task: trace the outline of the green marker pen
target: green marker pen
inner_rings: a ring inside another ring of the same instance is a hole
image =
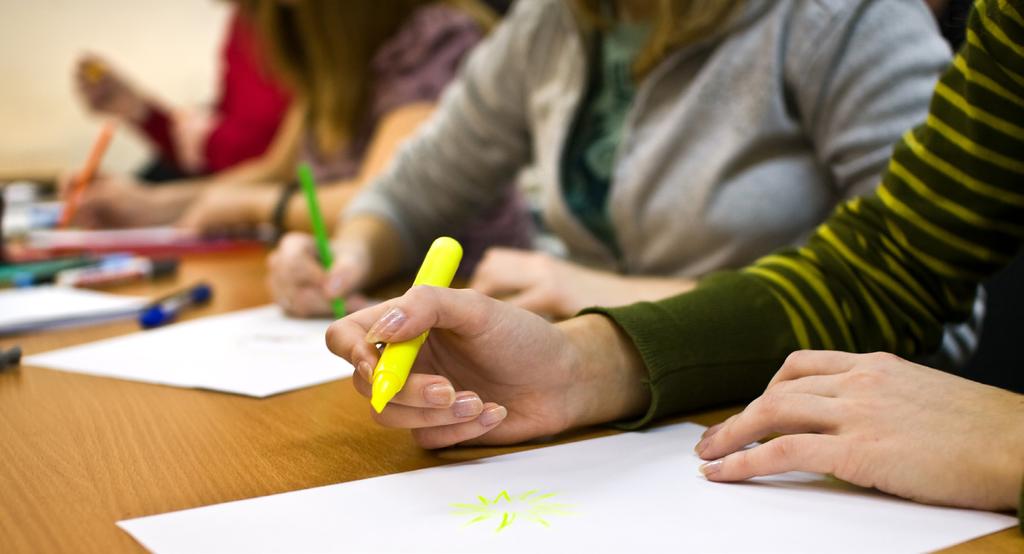
[[[316,192],[316,186],[312,172],[308,164],[303,163],[298,166],[298,179],[306,197],[316,245],[320,259],[325,269],[330,269],[333,264],[333,259],[322,214],[319,205]],[[331,300],[332,309],[336,318],[340,319],[347,314],[343,298],[336,298]]]

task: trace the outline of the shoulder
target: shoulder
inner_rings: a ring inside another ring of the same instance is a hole
[[[862,42],[868,40],[875,42],[875,47],[895,48],[921,45],[904,44],[909,37],[929,37],[936,39],[928,47],[939,45],[941,40],[936,21],[924,1],[920,0],[793,0],[786,18],[793,45],[805,54],[826,51],[827,47],[854,46],[842,44],[850,37],[856,36],[853,40]]]
[[[386,41],[377,51],[373,60],[375,70],[386,70],[390,67],[414,67],[436,56],[440,49],[455,50],[460,56],[481,40],[485,32],[468,13],[443,3],[435,3],[417,9],[391,38]]]

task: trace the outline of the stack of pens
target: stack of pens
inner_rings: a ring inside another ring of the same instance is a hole
[[[159,278],[172,275],[177,271],[178,259],[153,259],[125,254],[115,254],[101,257],[89,256],[77,256],[63,257],[33,262],[0,264],[0,287],[23,287],[44,284],[54,284],[62,286],[97,288],[134,281]]]

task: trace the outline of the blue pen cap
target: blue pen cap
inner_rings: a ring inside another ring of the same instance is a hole
[[[174,319],[177,312],[163,309],[161,306],[157,305],[145,309],[140,315],[139,321],[142,327],[146,329],[157,327],[168,323]]]
[[[193,288],[190,292],[190,295],[192,304],[203,304],[209,301],[212,296],[212,289],[209,284],[201,283]]]
[[[174,298],[162,303],[153,305],[146,308],[140,313],[139,320],[141,326],[146,329],[160,326],[171,322],[175,319],[182,308],[193,305],[199,305],[208,302],[212,296],[212,289],[208,284],[200,283],[186,292],[187,296],[178,301]]]

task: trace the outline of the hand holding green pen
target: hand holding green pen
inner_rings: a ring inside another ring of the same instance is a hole
[[[308,164],[300,164],[298,168],[298,178],[307,201],[314,236],[320,260],[325,269],[330,269],[334,262],[322,214],[319,205],[316,192],[316,186],[312,172]],[[347,315],[343,298],[332,298],[331,303],[332,311],[337,320]]]

